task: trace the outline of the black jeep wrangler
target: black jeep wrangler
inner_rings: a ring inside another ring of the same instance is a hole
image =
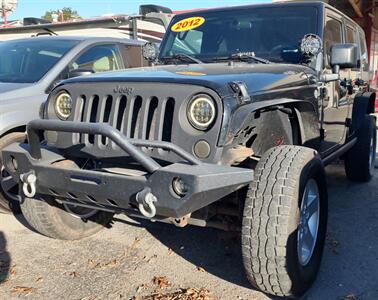
[[[253,286],[267,293],[282,296],[301,296],[315,279],[320,264],[327,226],[327,186],[324,167],[339,158],[344,160],[347,178],[364,183],[372,178],[376,144],[376,120],[373,115],[375,95],[369,92],[366,42],[362,29],[350,19],[323,2],[299,2],[216,9],[194,12],[175,16],[157,54],[151,45],[144,50],[147,57],[156,58],[154,67],[68,79],[52,91],[42,111],[43,119],[30,122],[27,128],[29,144],[13,144],[2,151],[5,167],[19,183],[25,197],[21,204],[26,220],[39,232],[50,237],[62,239],[78,239],[92,234],[111,222],[113,214],[123,213],[131,216],[170,222],[180,227],[190,224],[228,229],[241,229],[241,242],[245,271]]]

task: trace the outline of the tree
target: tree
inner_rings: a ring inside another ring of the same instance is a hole
[[[52,10],[46,11],[45,15],[41,18],[48,20],[49,21],[53,21],[53,15],[55,14],[59,16],[59,19],[57,20],[61,21],[62,19],[62,13],[63,15],[63,20],[66,21],[74,19],[81,18],[78,13],[78,12],[69,7],[65,7],[59,10]]]

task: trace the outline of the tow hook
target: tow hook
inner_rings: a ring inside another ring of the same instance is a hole
[[[155,217],[156,215],[156,207],[154,203],[158,201],[158,200],[155,195],[153,195],[150,188],[146,188],[140,192],[136,195],[136,199],[140,213],[147,218],[151,219]]]
[[[23,183],[23,192],[25,196],[29,198],[33,198],[35,196],[36,192],[36,184],[37,178],[34,172],[35,171],[30,171],[30,172],[23,174],[20,175],[20,178]]]

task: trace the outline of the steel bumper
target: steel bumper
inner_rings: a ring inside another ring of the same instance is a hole
[[[21,184],[25,185],[27,176],[32,174],[35,178],[35,189],[37,195],[49,195],[70,203],[109,211],[120,212],[138,207],[142,195],[150,194],[154,196],[157,216],[180,218],[212,203],[248,184],[253,179],[253,170],[203,163],[179,147],[171,143],[128,139],[115,129],[107,124],[80,123],[45,120],[36,120],[29,123],[27,127],[29,144],[13,144],[6,148],[2,152],[3,163],[15,180]],[[102,170],[87,170],[74,168],[69,166],[63,167],[54,163],[67,159],[57,149],[41,145],[39,141],[40,132],[45,130],[89,134],[106,136],[110,140],[116,144],[135,160],[145,171],[136,173],[126,172],[119,174]],[[184,161],[166,166],[162,166],[145,153],[140,147],[153,147],[175,152]],[[173,181],[179,179],[185,184],[186,193],[180,196],[175,193],[172,186]]]

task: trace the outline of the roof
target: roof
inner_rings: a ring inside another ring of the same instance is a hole
[[[345,15],[345,14],[341,12],[334,7],[322,1],[291,0],[293,1],[285,1],[269,3],[258,4],[233,6],[221,7],[205,9],[199,9],[187,11],[183,11],[180,13],[180,17],[185,16],[186,14],[190,15],[194,13],[195,12],[208,12],[227,11],[231,11],[237,9],[243,9],[263,7],[278,7],[297,6],[299,5],[304,6],[327,7],[331,9],[339,12],[340,14]]]
[[[295,0],[288,0],[284,1],[269,3],[257,4],[237,6],[219,7],[218,8],[200,9],[192,10],[180,13],[180,14],[176,15],[183,18],[185,18],[187,14],[189,16],[194,14],[192,13],[210,12],[232,11],[236,9],[244,9],[264,7],[278,7],[299,6],[297,5],[304,6],[311,6],[321,8],[328,8],[342,15],[351,22],[355,23],[359,26],[356,22],[344,13],[327,3],[323,1],[317,1]]]
[[[100,37],[96,37],[76,36],[38,36],[36,37],[32,37],[17,39],[9,40],[10,42],[15,41],[21,42],[25,41],[36,40],[40,40],[44,41],[45,40],[60,41],[71,40],[75,41],[93,43],[112,42],[123,43],[133,45],[144,45],[145,43],[146,42],[135,40],[129,39]],[[3,41],[6,42],[8,41]]]

